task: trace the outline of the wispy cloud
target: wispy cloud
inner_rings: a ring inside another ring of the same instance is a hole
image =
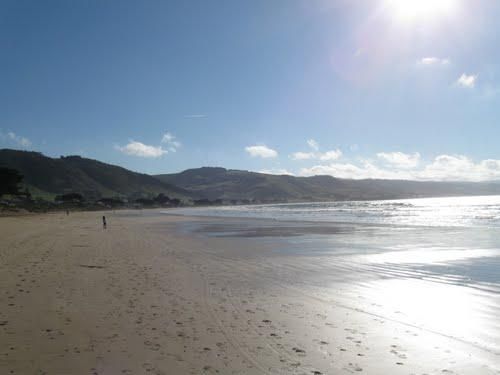
[[[274,158],[278,156],[278,154],[275,150],[268,147],[264,145],[252,145],[254,146],[249,146],[245,147],[245,151],[251,156],[253,157],[268,158]]]
[[[457,79],[456,83],[458,86],[466,88],[474,88],[477,80],[478,75],[472,75],[474,74],[468,75],[464,73]]]
[[[290,156],[291,159],[300,161],[303,160],[310,160],[315,159],[323,161],[330,161],[339,159],[342,155],[342,151],[338,149],[334,150],[330,150],[325,152],[320,152],[319,150],[320,148],[318,143],[314,139],[310,139],[306,141],[308,145],[313,151],[307,152],[300,151],[292,153]]]
[[[430,57],[426,57],[419,59],[417,62],[418,65],[427,66],[436,66],[440,65],[443,66],[448,65],[450,64],[450,60],[446,58]]]
[[[408,169],[415,168],[419,164],[420,158],[420,154],[417,152],[413,154],[408,154],[401,152],[381,152],[376,154],[378,158],[382,160],[387,164],[391,165],[398,168]]]
[[[31,147],[32,143],[28,138],[19,135],[11,131],[4,133],[0,131],[0,139],[20,147],[27,148]]]
[[[307,143],[313,150],[318,151],[319,149],[319,145],[314,139],[311,139],[307,140]]]
[[[176,152],[181,146],[181,144],[178,140],[177,141],[175,136],[168,132],[166,132],[163,136],[161,142],[162,143],[167,145],[168,151],[172,152]]]
[[[185,115],[184,118],[191,119],[200,119],[208,117],[207,115],[203,114],[188,114],[190,115]]]
[[[141,142],[131,140],[128,144],[122,147],[120,146],[115,146],[115,148],[125,154],[133,156],[148,158],[157,158],[163,155],[168,153],[168,151],[164,149],[160,146],[147,145]]]

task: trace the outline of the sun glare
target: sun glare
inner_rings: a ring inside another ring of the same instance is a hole
[[[446,15],[453,11],[456,6],[457,0],[388,0],[388,6],[395,17],[401,21],[407,21],[424,20],[441,16]]]

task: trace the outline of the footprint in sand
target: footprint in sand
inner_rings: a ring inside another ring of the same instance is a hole
[[[401,359],[405,359],[407,358],[406,354],[398,352],[401,350],[405,350],[403,349],[397,345],[391,345],[392,350],[391,348],[390,353],[391,353],[395,355],[399,358]]]
[[[346,369],[350,371],[353,371],[360,372],[364,370],[357,364],[353,363],[349,363]]]
[[[295,347],[293,347],[292,350],[299,354],[305,355],[305,350]]]

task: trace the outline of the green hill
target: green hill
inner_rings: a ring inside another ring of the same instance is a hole
[[[37,152],[2,149],[0,153],[0,165],[17,170],[24,176],[24,184],[34,196],[39,196],[50,199],[57,195],[70,192],[77,192],[91,199],[103,197],[124,196],[131,198],[146,197],[162,193],[172,198],[221,200],[226,201],[247,201],[257,203],[342,200],[367,200],[443,196],[480,195],[500,194],[500,182],[473,183],[469,182],[433,182],[390,180],[357,180],[341,179],[330,176],[296,177],[287,175],[273,175],[246,171],[207,167],[186,170],[179,173],[153,176],[133,172],[124,168],[77,156],[51,158]]]
[[[246,200],[262,202],[273,202],[327,200],[366,200],[442,196],[483,195],[500,194],[500,182],[492,182],[477,183],[469,182],[433,182],[394,180],[378,180],[374,179],[360,180],[341,179],[329,176],[297,177],[285,175],[273,175],[237,170],[229,170],[222,168],[203,167],[196,169],[191,169],[175,174],[165,174],[155,176],[161,181],[175,185],[188,191],[199,197],[212,200],[216,199],[233,200]]]
[[[135,173],[124,168],[77,156],[71,156],[56,158],[50,158],[40,153],[5,149],[1,149],[0,154],[0,165],[18,170],[24,177],[24,184],[34,195],[49,198],[59,194],[70,192],[78,192],[88,197],[133,196],[143,196],[153,194],[163,193],[171,197],[184,198],[188,193],[183,190],[146,174]]]

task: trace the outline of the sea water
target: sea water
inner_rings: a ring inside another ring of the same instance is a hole
[[[188,209],[179,209],[174,212],[181,214],[211,216],[266,218],[284,220],[366,223],[409,225],[438,226],[475,226],[500,227],[500,196],[470,196],[464,197],[428,198],[391,200],[326,202],[228,206]]]
[[[500,366],[500,196],[478,196],[395,200],[304,203],[199,208],[173,210],[175,214],[216,217],[205,224],[201,218],[197,232],[220,236],[244,237],[258,246],[260,235],[271,244],[284,259],[297,259],[290,283],[299,282],[328,300],[329,296],[335,296],[335,300],[354,309],[453,338],[498,356]]]

